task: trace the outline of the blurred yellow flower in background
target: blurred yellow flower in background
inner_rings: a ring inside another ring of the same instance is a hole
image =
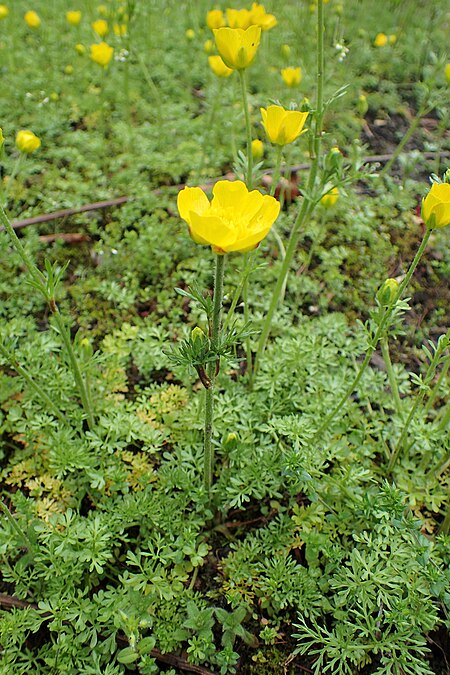
[[[308,112],[292,111],[285,110],[282,106],[272,105],[265,109],[261,107],[262,122],[269,140],[274,144],[279,145],[285,145],[290,143],[307,130],[303,128],[309,114]]]
[[[214,41],[210,39],[209,39],[204,42],[204,52],[207,54],[211,54],[211,53],[214,49]]]
[[[120,23],[122,24],[115,23],[113,26],[113,31],[115,36],[118,37],[125,37],[127,34],[127,24],[125,23]]]
[[[110,61],[113,55],[114,49],[103,41],[97,44],[92,44],[90,48],[90,58],[96,63],[106,68]]]
[[[218,10],[212,10],[207,13],[206,20],[207,25],[211,30],[220,28],[226,25],[224,14],[222,10],[216,9]]]
[[[446,80],[449,85],[450,83],[450,62],[446,64],[444,71]]]
[[[253,3],[250,12],[250,20],[252,25],[257,25],[264,31],[269,30],[277,25],[277,20],[275,16],[267,13],[263,5],[257,3]]]
[[[9,8],[4,4],[0,4],[0,20],[3,19],[4,19],[8,16],[9,12]]]
[[[339,191],[337,187],[333,187],[325,194],[324,194],[320,200],[320,202],[325,208],[329,208],[335,205],[339,197]]]
[[[208,62],[211,69],[214,74],[218,77],[229,77],[233,73],[233,69],[227,67],[220,55],[208,56]]]
[[[288,67],[281,70],[281,75],[284,83],[289,87],[294,87],[299,85],[302,79],[302,72],[300,67]]]
[[[94,31],[98,36],[102,38],[106,36],[109,30],[108,24],[106,20],[104,19],[97,19],[96,21],[92,22],[91,26]]]
[[[25,21],[30,28],[38,28],[41,24],[41,20],[38,14],[33,10],[30,10],[25,13],[24,18]]]
[[[374,41],[374,46],[379,47],[385,47],[388,42],[388,37],[383,33],[378,33],[375,38]]]
[[[251,16],[251,12],[246,9],[227,9],[226,14],[228,26],[231,28],[239,28],[245,31],[252,23]]]
[[[185,35],[187,39],[191,41],[192,40],[195,38],[195,31],[192,29],[188,29],[185,31]]]
[[[41,140],[32,131],[28,130],[21,130],[17,132],[16,139],[16,147],[22,152],[26,154],[30,154],[36,151],[41,145]]]
[[[254,59],[260,42],[261,30],[258,26],[251,26],[245,30],[238,28],[232,28],[226,27],[214,30],[215,40],[218,51],[226,65],[230,68],[238,70],[242,70],[248,67]]]
[[[66,12],[66,18],[69,24],[73,26],[77,26],[80,23],[82,15],[81,11],[77,10],[71,10]]]
[[[278,216],[281,207],[277,200],[256,190],[250,192],[242,181],[230,181],[222,180],[215,184],[213,190],[213,198],[211,202],[200,187],[191,188],[187,187],[179,192],[177,203],[181,218],[188,223],[190,235],[196,243],[211,246],[215,253],[247,252],[257,247],[267,234]]]

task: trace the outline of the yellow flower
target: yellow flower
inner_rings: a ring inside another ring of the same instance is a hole
[[[100,37],[105,37],[108,32],[109,29],[107,21],[104,19],[99,19],[91,23],[92,28],[96,34]]]
[[[253,3],[250,11],[251,23],[253,25],[257,25],[264,31],[269,30],[277,25],[277,20],[275,16],[267,13],[263,5],[257,3]]]
[[[374,42],[374,46],[379,47],[383,47],[387,45],[388,40],[387,36],[383,33],[378,33],[375,38]]]
[[[253,158],[257,160],[262,158],[264,153],[264,146],[261,140],[259,139],[255,139],[252,141],[251,148]]]
[[[251,17],[251,13],[249,10],[245,9],[238,10],[234,9],[227,9],[226,13],[228,25],[231,28],[239,28],[245,31],[252,23]]]
[[[445,183],[439,184],[434,182],[428,194],[422,201],[422,217],[427,227],[431,229],[444,227],[450,225],[450,183]]]
[[[211,53],[214,49],[214,41],[210,39],[209,39],[205,41],[204,46],[204,52],[207,54],[211,54]]]
[[[125,37],[127,33],[127,24],[125,23],[117,24],[119,23],[114,23],[113,27],[113,31],[116,37]]]
[[[30,28],[37,28],[41,25],[41,21],[39,16],[34,10],[30,10],[25,13],[24,18],[25,21]]]
[[[450,83],[450,62],[446,64],[444,71],[446,80],[449,85]]]
[[[233,73],[233,69],[229,68],[224,62],[220,56],[216,55],[214,56],[208,56],[208,62],[210,67],[214,74],[218,77],[229,77]]]
[[[185,35],[187,39],[191,41],[192,40],[195,38],[195,31],[192,29],[188,29],[185,31]]]
[[[196,243],[210,245],[215,253],[239,252],[243,253],[255,249],[268,233],[279,213],[280,205],[277,200],[256,190],[249,192],[242,181],[229,181],[223,180],[217,182],[213,189],[213,198],[211,203],[200,187],[184,188],[178,195],[178,208],[181,218],[188,223],[190,235]]]
[[[85,46],[83,44],[79,43],[75,45],[75,49],[77,53],[77,54],[81,56],[85,54],[86,50]]]
[[[30,154],[37,150],[41,145],[41,141],[32,131],[28,130],[21,130],[17,132],[16,139],[16,145],[19,150],[24,153]]]
[[[395,44],[397,40],[397,36],[395,34],[391,34],[388,39],[389,43],[391,46]]]
[[[81,11],[77,10],[66,11],[66,18],[69,24],[73,26],[75,26],[79,25],[82,16]]]
[[[289,144],[306,131],[303,127],[308,116],[309,112],[289,111],[285,110],[282,106],[272,105],[265,109],[261,107],[262,122],[269,140],[274,144],[281,145]]]
[[[3,19],[4,19],[8,16],[9,12],[9,8],[5,5],[4,4],[0,4],[0,20]]]
[[[106,68],[111,60],[114,50],[113,48],[103,41],[98,44],[92,44],[90,48],[90,56],[93,61],[98,64]]]
[[[230,28],[226,27],[214,30],[215,39],[216,45],[220,55],[227,66],[232,69],[241,70],[246,68],[251,64],[255,57],[257,49],[260,43],[261,29],[256,26],[251,26],[245,30],[238,28]]]
[[[302,77],[302,72],[300,67],[288,67],[281,70],[281,75],[284,82],[288,87],[294,87],[300,84]]]
[[[320,202],[325,208],[329,208],[335,205],[338,199],[339,195],[339,191],[337,187],[333,187],[325,194],[324,194],[320,200]]]
[[[106,5],[102,4],[97,7],[97,11],[100,15],[101,16],[105,17],[108,16],[108,9]]]
[[[211,30],[220,28],[225,26],[226,23],[224,15],[221,10],[217,9],[218,10],[212,10],[207,13],[206,21],[207,25]]]

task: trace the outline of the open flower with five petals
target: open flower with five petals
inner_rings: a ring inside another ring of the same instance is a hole
[[[245,30],[238,28],[233,28],[225,27],[214,30],[215,39],[216,45],[220,55],[227,66],[235,70],[242,70],[248,67],[254,60],[260,42],[261,32],[261,28],[257,26],[251,26]]]
[[[179,193],[177,204],[181,218],[188,223],[190,235],[196,243],[211,246],[214,252],[220,254],[231,252],[247,252],[257,247],[267,234],[278,216],[280,208],[279,202],[271,196],[263,195],[257,190],[249,191],[242,181],[229,181],[223,180],[217,182],[213,189],[213,198],[211,202],[200,187],[186,187]]]
[[[282,106],[270,105],[267,109],[261,108],[262,121],[268,137],[273,144],[280,145],[285,145],[292,142],[303,133],[307,131],[303,128],[309,113],[305,112],[285,110]]]

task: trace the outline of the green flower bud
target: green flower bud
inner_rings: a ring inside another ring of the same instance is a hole
[[[392,278],[387,278],[383,283],[376,295],[376,299],[381,306],[389,307],[393,302],[395,298],[399,288],[399,284],[396,280]]]
[[[358,112],[361,116],[365,116],[368,110],[369,106],[368,107],[367,97],[363,94],[361,94],[358,98],[357,106],[357,110]]]
[[[206,336],[203,330],[198,326],[196,326],[191,332],[191,338],[194,343],[198,341],[204,342],[203,341],[206,337]]]

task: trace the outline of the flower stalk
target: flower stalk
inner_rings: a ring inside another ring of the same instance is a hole
[[[387,373],[395,408],[396,412],[401,416],[401,401],[398,388],[396,377],[394,372],[390,355],[389,345],[387,336],[381,337],[380,344],[381,350]]]
[[[318,0],[317,27],[318,40],[317,45],[317,70],[316,74],[317,90],[317,107],[315,121],[313,148],[313,156],[309,174],[306,193],[293,227],[284,258],[272,296],[268,311],[264,321],[259,340],[255,359],[254,374],[258,371],[271,328],[273,319],[284,289],[293,258],[295,254],[303,225],[311,214],[316,203],[312,194],[318,172],[320,157],[324,108],[323,99],[324,53],[324,27],[323,0]]]
[[[215,383],[218,367],[217,362],[213,362],[208,365],[208,371],[209,385],[206,391],[205,416],[204,437],[204,484],[208,497],[208,501],[210,501],[213,478],[214,462],[214,451],[212,437],[213,431],[214,401]],[[219,339],[221,326],[221,316],[223,296],[223,285],[225,261],[225,255],[216,255],[216,261],[213,302],[213,309],[210,328],[211,335],[210,336],[213,349],[217,347]]]

